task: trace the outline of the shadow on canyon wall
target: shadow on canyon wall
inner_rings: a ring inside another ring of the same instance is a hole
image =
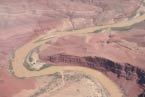
[[[138,85],[144,90],[144,92],[143,92],[139,95],[137,96],[140,97],[145,97],[145,85],[144,87],[145,83],[145,71],[140,68],[136,67],[131,64],[127,63],[118,63],[105,58],[97,57],[95,56],[91,57],[93,56],[88,56],[82,57],[69,55],[63,54],[59,54],[52,56],[48,56],[47,59],[47,61],[57,64],[57,63],[61,63],[78,66],[87,67],[93,69],[98,70],[104,73],[108,71],[110,71],[115,74],[119,78],[123,77],[124,78],[127,80],[135,80]]]

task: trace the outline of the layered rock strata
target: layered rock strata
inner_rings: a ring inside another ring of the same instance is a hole
[[[133,65],[134,64],[124,63],[120,63],[112,61],[108,59],[95,56],[85,56],[83,57],[70,55],[64,54],[55,54],[57,55],[49,56],[46,58],[41,59],[44,60],[48,63],[55,64],[53,65],[65,66],[63,65],[68,66],[66,65],[72,66],[70,65],[75,66],[80,66],[89,68],[101,71],[102,72],[107,75],[107,72],[112,72],[118,79],[122,79],[123,77],[123,80],[131,81],[135,81],[138,86],[139,87],[143,90],[145,89],[145,85],[144,87],[145,81],[145,71],[142,69]],[[144,95],[144,91],[143,93],[140,95]],[[138,97],[140,97],[139,95]]]

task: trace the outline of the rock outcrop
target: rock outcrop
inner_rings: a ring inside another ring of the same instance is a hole
[[[94,69],[98,69],[101,68],[105,70],[106,71],[110,71],[118,75],[116,76],[118,77],[123,77],[127,80],[136,80],[139,82],[137,83],[141,85],[145,84],[145,71],[139,68],[132,65],[133,64],[125,63],[120,63],[114,62],[110,60],[104,58],[96,57],[86,57],[84,58],[88,61],[86,62],[92,63],[87,65]]]
[[[63,54],[59,54],[52,56],[48,56],[47,59],[47,61],[55,64],[56,65],[60,65],[58,64],[63,63],[65,65],[72,65],[86,67],[101,71],[101,72],[105,73],[109,71],[110,72],[111,72],[117,76],[119,78],[124,78],[124,79],[129,81],[130,80],[135,80],[136,82],[139,86],[140,87],[144,90],[145,88],[144,86],[145,82],[145,71],[128,63],[119,63],[112,61],[108,59],[103,58],[94,56],[93,57],[89,56],[82,57],[69,55]]]

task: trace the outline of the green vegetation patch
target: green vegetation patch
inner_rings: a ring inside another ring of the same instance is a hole
[[[93,33],[97,33],[102,32],[102,31],[108,29],[106,28],[100,28],[102,29],[98,29],[93,32]]]
[[[111,30],[120,31],[127,31],[133,28],[131,27],[133,26],[128,26],[124,27],[111,27]]]
[[[31,71],[39,71],[46,68],[50,67],[51,66],[55,66],[52,64],[45,64],[39,69],[38,70],[34,68],[33,69],[30,63],[29,65],[27,61],[26,63],[26,59],[24,63],[25,68]]]
[[[130,30],[135,27],[139,25],[140,24],[145,22],[145,20],[142,21],[137,23],[136,23],[130,26],[118,27],[111,27],[111,30],[118,31],[126,31]]]
[[[37,47],[28,53],[23,63],[23,65],[27,70],[32,71],[39,71],[43,69],[47,68],[53,65],[54,64],[43,64],[43,66],[38,69],[33,68],[31,63],[30,65],[27,61],[28,59],[29,62],[33,62],[33,58],[31,57],[34,50],[37,50],[35,49],[39,48],[39,46]],[[39,65],[39,64],[38,63],[38,65]]]
[[[94,32],[97,33],[98,33],[102,31],[104,29],[99,29]]]

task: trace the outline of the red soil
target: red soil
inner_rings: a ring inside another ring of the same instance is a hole
[[[34,89],[35,87],[35,79],[33,78],[34,79],[30,78],[24,79],[19,79],[11,75],[9,75],[11,74],[7,71],[2,70],[1,72],[0,70],[0,97],[13,97],[14,94],[18,93],[23,90],[26,89],[30,90],[28,89]]]

